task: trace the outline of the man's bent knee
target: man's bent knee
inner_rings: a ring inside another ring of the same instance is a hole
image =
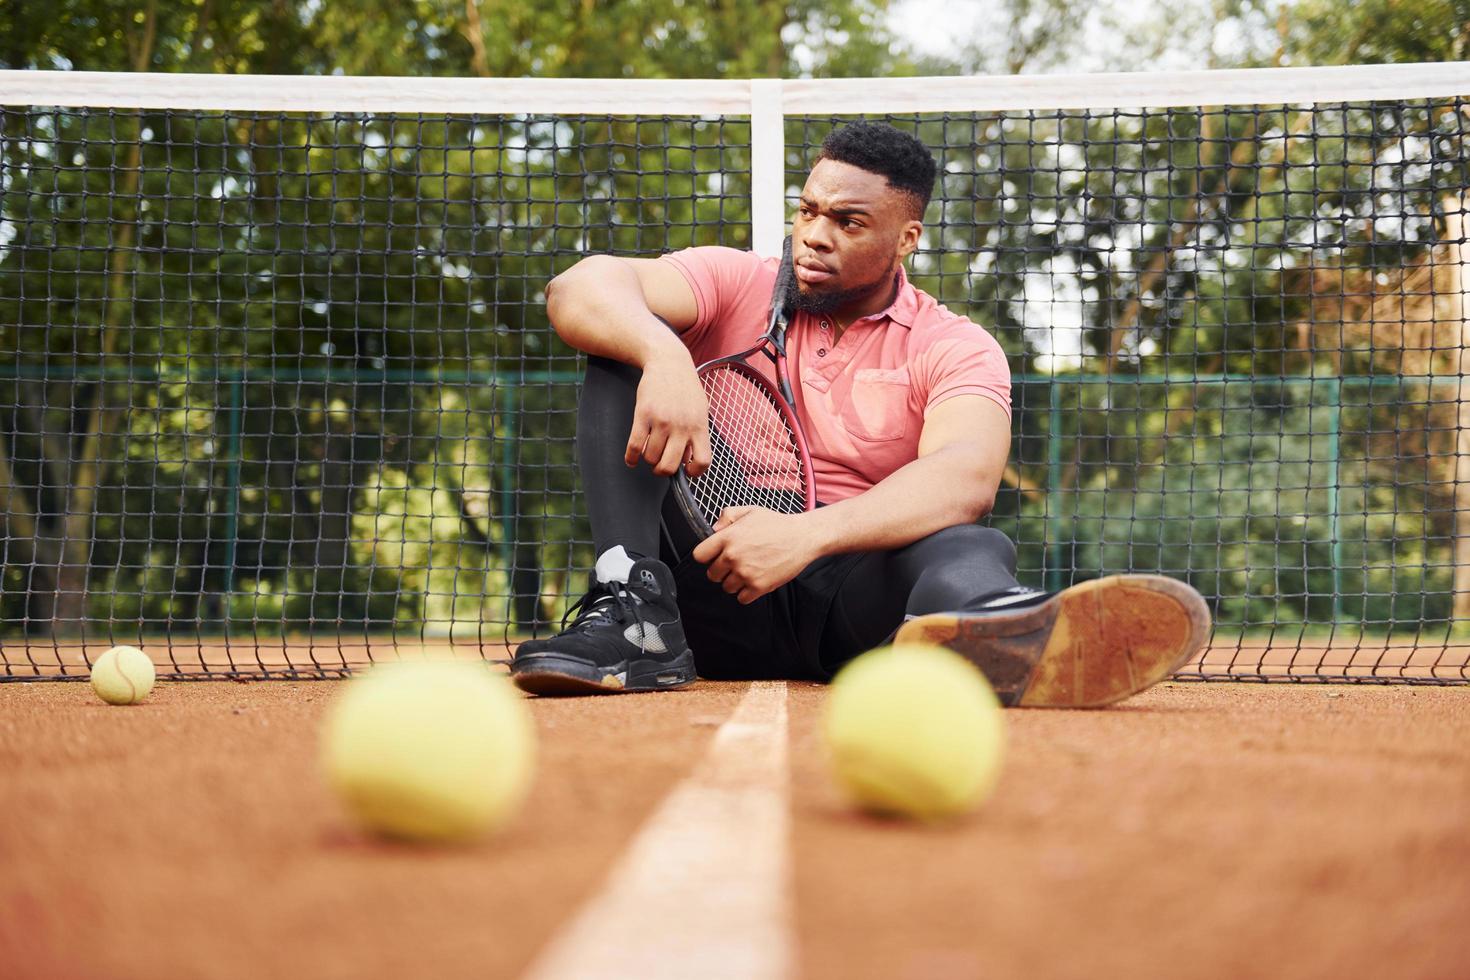
[[[926,556],[943,557],[983,557],[992,563],[997,563],[1014,574],[1017,558],[1015,545],[1007,535],[995,528],[978,525],[958,525],[941,529],[914,543],[910,547],[922,550]]]

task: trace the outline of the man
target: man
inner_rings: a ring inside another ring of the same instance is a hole
[[[510,668],[517,685],[536,694],[673,689],[703,677],[829,679],[844,662],[894,636],[944,641],[980,666],[1007,704],[1076,706],[1112,703],[1161,680],[1199,650],[1209,630],[1208,609],[1193,588],[1159,576],[1114,576],[1049,595],[1017,585],[1014,546],[1001,532],[974,523],[990,511],[1007,460],[1010,436],[1010,378],[1003,352],[992,336],[907,283],[902,262],[918,245],[936,174],[935,160],[917,139],[885,124],[854,123],[829,135],[804,187],[791,232],[796,284],[787,348],[798,413],[814,462],[818,509],[797,516],[737,507],[723,514],[712,537],[696,543],[667,490],[679,466],[698,476],[710,460],[707,405],[695,365],[751,346],[764,330],[778,263],[732,249],[701,246],[650,260],[589,256],[548,286],[548,315],[563,340],[590,355],[579,411],[578,456],[597,553],[592,585],[564,633],[520,645]]]

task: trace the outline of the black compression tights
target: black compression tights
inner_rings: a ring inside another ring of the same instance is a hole
[[[836,594],[822,644],[825,659],[841,659],[880,643],[908,615],[962,609],[984,596],[1015,587],[1015,547],[1003,533],[987,527],[968,525],[945,528],[898,550],[866,553],[857,560]],[[597,555],[617,545],[644,556],[660,554],[660,513],[677,537],[676,548],[682,554],[689,539],[672,519],[678,511],[664,506],[670,481],[653,473],[646,463],[630,469],[622,460],[633,417],[640,372],[635,368],[602,358],[590,356],[579,407],[578,458]]]
[[[658,476],[646,462],[630,469],[623,460],[632,425],[641,371],[633,367],[600,357],[589,357],[579,405],[577,449],[579,467],[597,556],[618,544],[642,556],[658,556],[660,509],[669,488],[669,478]]]
[[[897,550],[863,553],[835,596],[821,644],[823,661],[833,665],[882,643],[906,616],[966,609],[984,597],[1015,587],[1016,549],[1004,532],[977,525],[962,525],[942,529]]]

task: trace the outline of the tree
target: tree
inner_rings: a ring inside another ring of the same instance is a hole
[[[1470,4],[1462,0],[1429,0],[1407,3],[1396,0],[1361,0],[1351,4],[1320,0],[1300,0],[1259,4],[1259,8],[1275,13],[1284,61],[1293,64],[1351,64],[1450,61],[1464,60],[1470,51]]]
[[[544,321],[543,283],[590,248],[636,253],[697,243],[745,241],[742,187],[711,197],[703,183],[740,161],[717,125],[698,120],[447,119],[154,112],[9,112],[4,113],[0,339],[10,370],[11,410],[0,413],[0,505],[5,523],[3,619],[58,633],[94,617],[174,628],[242,618],[256,628],[379,628],[401,622],[503,616],[486,602],[499,589],[527,625],[540,618],[541,565],[582,563],[587,533],[575,501],[569,425],[576,387],[554,377],[575,367]],[[59,69],[229,73],[641,77],[781,74],[869,70],[892,60],[875,1],[697,4],[640,0],[513,7],[466,0],[401,4],[393,18],[362,0],[201,0],[172,4],[69,0],[47,8],[11,2],[0,8],[0,65]]]

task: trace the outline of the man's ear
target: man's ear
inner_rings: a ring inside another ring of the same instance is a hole
[[[905,259],[917,249],[923,229],[923,223],[917,220],[909,220],[901,229],[898,244],[898,258]]]

